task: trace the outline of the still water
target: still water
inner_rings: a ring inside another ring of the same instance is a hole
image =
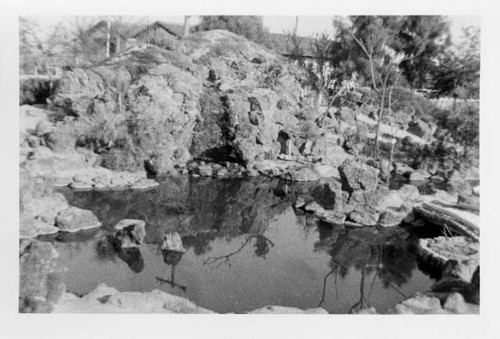
[[[67,271],[66,284],[68,290],[79,295],[87,293],[103,282],[122,291],[148,291],[157,289],[187,298],[200,306],[222,313],[241,313],[269,305],[305,308],[323,307],[330,313],[346,313],[371,306],[382,312],[416,292],[429,290],[434,281],[418,269],[414,247],[416,239],[401,228],[384,229],[368,228],[347,229],[318,223],[312,216],[297,214],[292,207],[297,196],[319,191],[309,184],[288,185],[281,181],[266,179],[211,179],[180,177],[163,179],[158,189],[145,192],[129,191],[88,192],[62,191],[72,205],[92,210],[105,225],[101,229],[88,231],[77,235],[61,235],[47,239],[53,242]],[[138,218],[146,221],[147,237],[137,250],[118,251],[110,244],[111,227],[123,218]],[[181,257],[164,257],[160,249],[162,234],[176,230],[181,236],[187,251]],[[320,203],[321,196],[315,196]]]

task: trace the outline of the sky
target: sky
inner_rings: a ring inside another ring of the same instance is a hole
[[[312,36],[316,34],[326,33],[332,36],[334,35],[333,25],[332,24],[333,16],[299,16],[298,31],[298,35],[303,36]],[[469,26],[480,27],[480,20],[479,16],[446,16],[450,23],[450,29],[453,42],[457,42],[460,37],[462,29]],[[295,23],[295,16],[263,16],[263,20],[264,26],[268,28],[272,33],[283,33],[287,31],[293,30]],[[168,22],[181,24],[185,21],[183,16],[144,16],[140,17],[130,17],[130,21],[137,21],[145,23],[160,20]],[[55,24],[64,20],[65,17],[39,16],[41,17],[34,17],[37,21],[41,29],[40,31],[42,36],[48,33]],[[199,17],[195,16],[191,20],[191,24],[195,24],[199,21]]]

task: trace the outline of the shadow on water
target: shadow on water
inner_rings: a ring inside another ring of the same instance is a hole
[[[325,205],[329,203],[328,190],[324,190],[324,183],[294,184],[268,179],[217,179],[178,177],[164,179],[156,190],[142,192],[125,191],[117,192],[84,192],[62,191],[72,205],[92,210],[105,225],[98,232],[67,239],[55,236],[44,240],[52,241],[61,255],[61,260],[68,269],[66,283],[69,290],[80,295],[90,292],[98,284],[103,282],[120,290],[148,291],[158,288],[170,293],[184,296],[201,306],[220,312],[244,312],[268,305],[277,305],[302,308],[323,307],[331,313],[347,313],[371,306],[382,312],[413,293],[428,290],[434,282],[418,269],[414,247],[416,239],[401,228],[383,229],[369,228],[347,229],[318,222],[313,216],[296,214],[291,206],[299,195],[310,195]],[[146,221],[146,238],[139,248],[123,250],[113,244],[112,227],[123,218],[138,218]],[[160,250],[164,233],[173,231],[180,233],[186,253]]]

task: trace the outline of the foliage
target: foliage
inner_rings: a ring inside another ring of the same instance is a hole
[[[413,88],[423,88],[427,86],[429,77],[436,66],[435,59],[444,52],[445,49],[450,46],[450,42],[449,23],[441,16],[405,16],[402,20],[397,37],[397,43],[392,46],[398,52],[402,52],[405,58],[399,66],[402,71],[404,76]]]
[[[250,40],[269,47],[270,41],[269,43],[268,30],[263,25],[261,17],[257,16],[202,16],[199,24],[194,27],[194,31],[205,31],[219,29],[223,29],[245,37]]]
[[[438,93],[438,95],[450,95],[456,98],[479,98],[480,62],[480,31],[471,27],[464,29],[461,41],[457,49],[447,49],[439,59],[439,67],[436,68],[433,74],[434,83],[433,87]]]

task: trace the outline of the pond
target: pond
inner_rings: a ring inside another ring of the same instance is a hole
[[[367,228],[346,229],[321,223],[311,216],[296,213],[292,206],[297,196],[314,190],[314,184],[288,184],[281,181],[261,178],[245,179],[213,179],[181,177],[165,178],[157,189],[144,192],[131,191],[81,192],[62,190],[72,205],[92,210],[104,224],[102,228],[73,235],[61,234],[45,239],[53,242],[67,271],[65,280],[68,291],[81,295],[90,292],[101,282],[123,291],[148,291],[156,289],[184,297],[203,307],[222,313],[241,313],[269,305],[305,308],[323,307],[330,313],[341,314],[371,306],[381,313],[416,292],[428,291],[435,281],[420,270],[416,258],[415,250],[416,238],[399,227],[387,229]],[[125,218],[138,218],[146,221],[146,239],[137,250],[116,251],[110,240],[113,225]],[[182,256],[163,256],[160,249],[163,233],[175,231],[181,235],[186,251]]]

